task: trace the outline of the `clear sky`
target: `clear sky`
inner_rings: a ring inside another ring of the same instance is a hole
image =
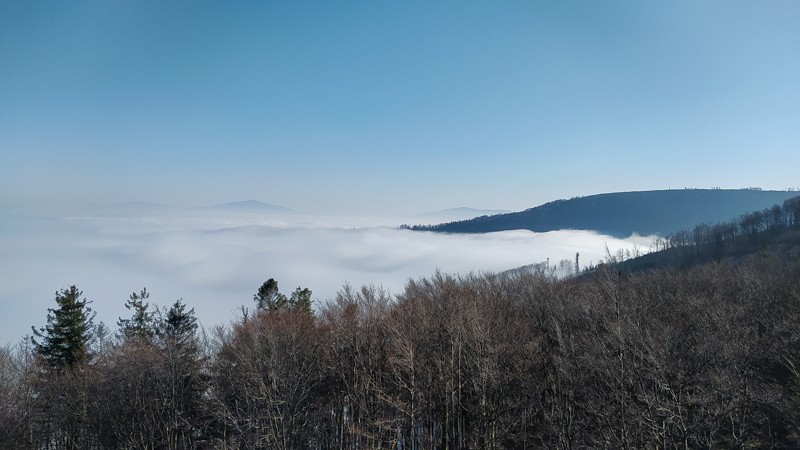
[[[800,186],[800,3],[796,1],[326,1],[0,1],[0,206],[140,201],[198,205],[253,199],[309,212],[408,213],[462,206],[519,210],[558,198],[612,191],[714,186],[780,189]]]

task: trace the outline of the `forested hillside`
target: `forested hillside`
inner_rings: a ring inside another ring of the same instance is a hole
[[[701,225],[669,235],[658,255],[682,254],[657,266],[632,268],[612,260],[582,275],[558,279],[545,269],[456,276],[440,273],[409,282],[396,298],[377,287],[343,288],[335,298],[313,308],[310,290],[298,287],[287,297],[272,278],[255,290],[252,303],[230,324],[199,331],[192,309],[180,299],[168,308],[151,306],[147,289],[131,294],[126,304],[131,316],[120,319],[114,331],[94,323],[90,304],[75,285],[56,293],[56,307],[42,314],[47,323],[18,347],[0,349],[0,448],[40,449],[165,448],[366,449],[509,448],[796,448],[800,443],[800,248],[793,236],[800,234],[800,201],[799,197],[715,226]]]
[[[646,269],[670,267],[689,267],[713,261],[732,260],[763,252],[795,259],[800,258],[800,229],[797,224],[800,219],[800,195],[788,199],[781,204],[776,204],[762,210],[750,211],[723,222],[711,223],[701,223],[689,228],[681,229],[661,237],[657,237],[654,243],[657,251],[635,258],[627,260],[613,256],[610,262],[615,262],[618,270],[629,271],[638,271]]]
[[[550,202],[521,212],[478,217],[473,219],[437,225],[420,225],[409,227],[415,230],[456,233],[481,233],[520,229],[542,232],[564,229],[592,230],[618,237],[626,237],[635,232],[641,235],[666,234],[701,223],[714,223],[728,220],[744,212],[759,210],[784,201],[798,193],[789,191],[765,191],[758,189],[725,190],[721,189],[685,189],[611,193],[594,195]]]

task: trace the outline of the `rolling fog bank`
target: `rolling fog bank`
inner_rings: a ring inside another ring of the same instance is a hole
[[[98,314],[96,319],[113,327],[118,317],[126,315],[124,304],[130,293],[145,287],[152,293],[151,302],[165,307],[181,297],[193,308],[204,326],[230,322],[242,304],[252,308],[253,293],[269,277],[277,279],[283,292],[299,286],[311,288],[316,303],[331,299],[346,282],[356,287],[367,284],[381,285],[392,293],[399,293],[408,280],[428,276],[438,269],[448,273],[497,272],[548,260],[554,267],[562,258],[572,261],[578,251],[582,265],[600,262],[607,244],[610,250],[639,248],[646,250],[652,239],[643,236],[619,239],[587,231],[568,230],[542,233],[518,230],[478,235],[452,235],[396,229],[407,217],[342,217],[295,214],[268,214],[256,211],[222,211],[214,209],[184,209],[146,205],[127,205],[77,214],[25,214],[21,212],[0,213],[0,222],[5,231],[0,237],[0,268],[5,280],[0,287],[0,343],[15,342],[30,331],[31,325],[42,326],[48,308],[53,307],[54,291],[77,283]]]

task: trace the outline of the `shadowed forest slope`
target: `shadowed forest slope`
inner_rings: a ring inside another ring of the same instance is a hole
[[[726,260],[730,263],[749,256],[761,254],[769,254],[792,260],[800,259],[800,195],[787,199],[782,204],[776,204],[762,210],[749,211],[727,221],[710,224],[702,223],[670,233],[662,237],[657,237],[654,242],[655,251],[632,259],[622,260],[612,256],[610,262],[615,263],[617,270],[629,272],[658,268],[685,268],[715,261]]]

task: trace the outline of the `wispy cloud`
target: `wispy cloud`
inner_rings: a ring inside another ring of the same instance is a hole
[[[331,299],[343,284],[380,284],[398,294],[408,279],[427,276],[438,269],[448,272],[501,271],[549,259],[554,266],[561,259],[574,260],[575,253],[580,251],[582,264],[601,261],[606,243],[613,252],[618,248],[647,247],[650,238],[617,239],[585,231],[563,231],[544,233],[513,231],[479,235],[449,235],[400,230],[388,225],[400,223],[401,219],[274,216],[223,213],[205,210],[188,212],[78,216],[43,219],[8,215],[0,217],[7,232],[0,236],[0,271],[5,275],[0,290],[0,342],[14,341],[30,331],[30,325],[44,325],[47,309],[53,307],[54,291],[70,284],[77,283],[98,313],[98,318],[113,327],[118,317],[128,315],[123,306],[128,294],[145,286],[152,292],[151,301],[165,307],[181,296],[194,308],[204,325],[228,322],[241,305],[252,306],[252,294],[266,278],[275,277],[285,293],[299,286],[310,287],[316,300]]]

